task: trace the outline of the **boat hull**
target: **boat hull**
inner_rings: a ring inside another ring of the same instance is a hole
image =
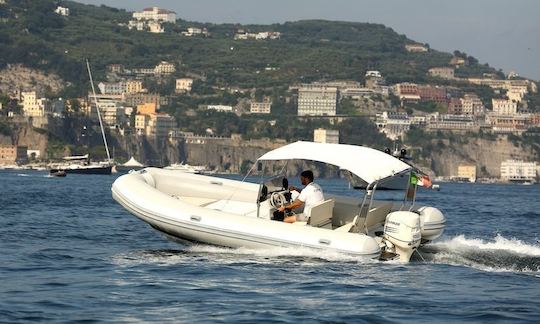
[[[300,247],[322,250],[330,250],[370,258],[378,258],[380,254],[380,247],[375,239],[364,234],[341,232],[307,226],[294,225],[262,218],[238,215],[222,211],[209,209],[184,203],[156,189],[152,185],[161,181],[152,178],[151,174],[144,175],[138,172],[125,175],[118,178],[113,185],[112,190],[113,198],[131,213],[161,232],[179,239],[235,248],[241,247],[254,248],[289,247],[295,248]],[[248,192],[251,189],[259,187],[257,185],[199,175],[186,174],[174,175],[169,172],[170,176],[177,179],[172,179],[170,183],[188,183],[192,181],[207,181],[209,186],[209,195],[216,194],[215,185],[217,179],[220,183],[221,189],[226,191],[226,195],[230,195],[230,190],[226,186],[233,185],[237,182],[243,186],[237,190]],[[167,170],[153,171],[161,174]]]
[[[50,174],[56,173],[62,171],[69,174],[86,174],[107,175],[111,175],[112,171],[112,166],[99,166],[94,167],[90,167],[72,168],[56,168],[50,169]]]

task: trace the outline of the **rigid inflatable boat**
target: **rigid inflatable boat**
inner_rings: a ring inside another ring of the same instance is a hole
[[[392,156],[380,151],[361,146],[304,142],[296,142],[266,153],[258,159],[256,164],[259,171],[265,170],[264,164],[297,160],[316,161],[336,166],[346,175],[369,183],[362,198],[326,195],[325,200],[312,207],[307,222],[296,222],[292,224],[272,220],[273,212],[279,207],[290,202],[295,195],[289,192],[284,173],[267,177],[262,176],[260,184],[154,168],[147,168],[121,176],[112,184],[112,197],[127,210],[159,231],[173,238],[235,248],[304,247],[322,250],[331,250],[369,258],[399,259],[407,262],[419,246],[440,236],[444,228],[445,217],[437,208],[425,206],[419,207],[415,205],[416,184],[406,183],[403,201],[382,201],[374,199],[378,184],[396,176],[400,177],[413,171],[409,165]],[[295,209],[295,214],[303,211]]]

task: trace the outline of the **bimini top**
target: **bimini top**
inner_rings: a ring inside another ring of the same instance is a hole
[[[392,156],[386,153],[373,149],[367,147],[343,144],[331,144],[299,141],[268,152],[260,157],[257,161],[276,160],[309,160],[321,162],[334,165],[344,170],[348,170],[369,184],[381,179],[387,178],[412,169],[411,166]]]

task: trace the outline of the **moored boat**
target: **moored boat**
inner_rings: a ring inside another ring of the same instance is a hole
[[[56,177],[66,177],[66,172],[61,170],[58,170],[53,172],[52,170],[50,173],[50,175]]]

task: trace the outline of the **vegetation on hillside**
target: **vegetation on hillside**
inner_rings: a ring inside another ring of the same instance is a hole
[[[42,0],[8,0],[0,14],[8,20],[0,25],[0,67],[9,63],[22,63],[28,66],[56,73],[74,85],[68,94],[85,94],[87,82],[84,70],[84,59],[88,57],[92,61],[97,79],[104,74],[105,65],[118,62],[128,67],[151,67],[163,59],[176,63],[181,74],[187,71],[204,76],[208,86],[236,86],[246,88],[270,88],[301,82],[336,79],[349,79],[362,81],[365,70],[380,70],[390,83],[403,81],[426,82],[426,71],[433,66],[446,66],[453,55],[432,50],[427,53],[408,53],[403,46],[413,41],[380,24],[357,23],[314,20],[268,25],[202,24],[179,20],[177,25],[167,25],[168,31],[163,34],[152,34],[128,29],[126,25],[131,16],[129,12],[104,6],[99,7],[68,1]],[[238,28],[251,31],[278,31],[283,34],[280,40],[253,40],[241,41],[232,39]],[[211,37],[184,37],[179,32],[190,26],[207,27]],[[57,4],[70,7],[70,16],[64,17],[53,12]],[[469,65],[463,69],[485,71],[486,67],[479,65],[469,56]]]

